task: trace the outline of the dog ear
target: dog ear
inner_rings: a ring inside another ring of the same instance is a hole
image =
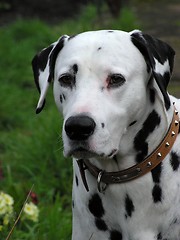
[[[168,110],[170,106],[170,101],[169,96],[167,92],[167,87],[171,77],[173,69],[175,51],[166,43],[160,40],[154,38],[147,34],[145,34],[139,31],[135,31],[131,32],[131,37],[133,44],[137,47],[144,57],[145,60],[147,64],[148,69],[149,73],[151,71],[152,75],[156,81],[163,95],[166,109]]]
[[[34,75],[35,82],[38,90],[40,94],[40,97],[37,105],[36,112],[37,114],[41,112],[45,104],[45,99],[47,92],[48,89],[51,82],[54,78],[54,69],[56,61],[57,56],[60,51],[63,47],[65,43],[65,41],[70,37],[66,35],[64,35],[56,42],[52,44],[48,47],[44,49],[36,55],[35,56],[32,61],[32,67]]]

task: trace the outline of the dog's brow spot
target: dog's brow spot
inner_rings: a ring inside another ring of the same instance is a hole
[[[101,47],[100,47],[96,50],[99,51],[103,48]]]
[[[73,65],[73,70],[75,74],[78,72],[78,65],[76,64]]]
[[[88,206],[90,211],[95,217],[100,218],[104,215],[104,209],[102,203],[102,201],[98,194],[94,194],[90,200],[89,201],[89,206]]]
[[[106,127],[105,126],[105,124],[103,123],[101,123],[102,128]]]

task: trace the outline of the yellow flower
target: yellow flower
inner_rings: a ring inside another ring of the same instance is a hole
[[[9,214],[6,214],[3,219],[3,225],[8,225],[11,217]]]
[[[14,200],[10,195],[3,193],[3,195],[6,205],[11,206],[14,204]]]
[[[5,201],[0,195],[0,215],[4,215],[6,212],[7,211],[6,208],[7,207],[5,203]]]
[[[37,206],[31,202],[30,203],[26,203],[24,209],[24,217],[35,222],[39,221],[38,220],[39,214],[39,210]]]
[[[14,203],[14,202],[13,198],[9,195],[3,192],[0,192],[0,215],[3,215],[7,213],[12,213],[13,209],[13,207],[12,207]]]

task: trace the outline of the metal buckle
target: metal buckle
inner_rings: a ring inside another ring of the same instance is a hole
[[[101,180],[102,177],[105,171],[101,170],[103,171],[101,171],[98,173],[97,182],[97,186],[98,190],[100,193],[104,193],[107,187],[107,184],[106,183],[102,183]]]

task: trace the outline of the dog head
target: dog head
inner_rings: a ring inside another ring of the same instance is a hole
[[[64,119],[63,130],[64,155],[79,158],[84,157],[89,158],[95,156],[111,158],[118,152],[122,137],[125,135],[128,128],[133,122],[141,117],[146,108],[147,96],[147,87],[150,79],[156,82],[160,90],[166,109],[170,108],[170,101],[166,90],[173,68],[173,63],[174,51],[165,43],[146,35],[139,31],[134,31],[129,33],[121,31],[103,31],[88,32],[82,33],[74,37],[64,36],[34,57],[32,64],[34,73],[35,81],[40,93],[40,98],[38,103],[36,112],[38,113],[43,109],[45,102],[45,98],[50,82],[53,81],[54,89],[54,96],[57,107],[63,114]]]

